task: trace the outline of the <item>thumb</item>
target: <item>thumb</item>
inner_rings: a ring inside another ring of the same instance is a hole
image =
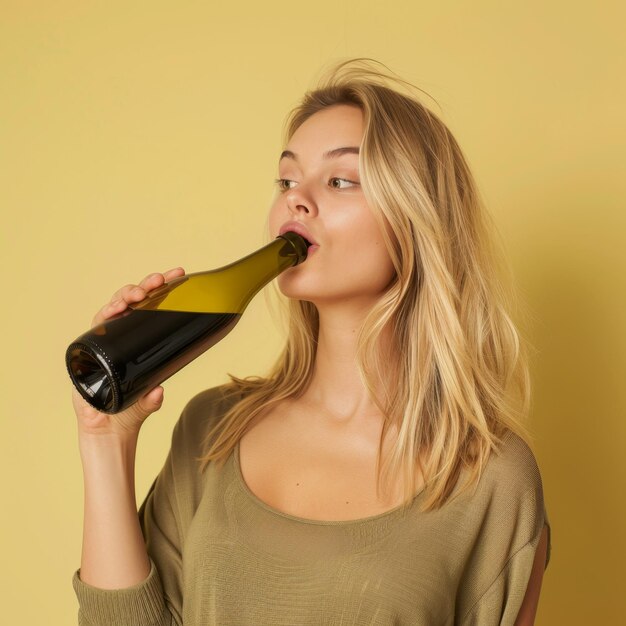
[[[142,414],[146,417],[153,412],[159,409],[162,404],[164,396],[164,390],[162,386],[157,386],[137,401],[137,407]]]

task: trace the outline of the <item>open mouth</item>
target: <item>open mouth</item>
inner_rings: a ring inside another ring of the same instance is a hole
[[[290,228],[291,224],[286,224],[280,229],[279,233],[283,234],[286,233],[292,233],[298,235],[304,242],[308,250],[315,249],[319,247],[317,243],[308,239],[305,235],[305,229],[300,227],[296,225]]]

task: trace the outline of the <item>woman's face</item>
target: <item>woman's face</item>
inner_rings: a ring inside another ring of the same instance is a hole
[[[269,221],[270,232],[274,238],[286,230],[297,230],[297,226],[304,227],[303,236],[317,245],[311,246],[305,262],[282,273],[278,279],[280,290],[288,297],[321,304],[351,300],[366,306],[371,305],[387,287],[394,275],[393,266],[385,246],[381,229],[366,202],[360,183],[358,153],[363,135],[363,114],[356,106],[336,105],[319,112],[307,119],[293,135],[279,161],[279,192],[270,212]]]

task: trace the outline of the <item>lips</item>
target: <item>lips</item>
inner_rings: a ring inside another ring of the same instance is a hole
[[[309,231],[301,222],[293,221],[289,221],[281,226],[279,232],[279,236],[287,232],[293,232],[303,237],[306,241],[308,247],[320,245],[317,242],[312,236]]]

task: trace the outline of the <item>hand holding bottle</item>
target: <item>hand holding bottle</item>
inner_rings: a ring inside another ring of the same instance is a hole
[[[117,293],[110,304],[103,309],[94,321],[100,323],[73,341],[66,351],[66,367],[79,394],[96,410],[109,414],[121,413],[142,398],[145,413],[146,394],[219,341],[233,329],[247,305],[257,292],[279,274],[307,259],[308,242],[298,233],[287,231],[262,248],[231,264],[209,271],[177,275],[175,270],[159,278],[147,277],[138,290],[133,291],[134,285],[128,285]],[[127,308],[132,309],[119,316]]]
[[[164,389],[157,385],[140,397],[138,401],[125,410],[113,415],[101,412],[86,402],[77,390],[73,388],[73,402],[78,421],[79,443],[84,479],[84,525],[80,577],[83,582],[104,589],[117,589],[133,586],[146,579],[150,571],[150,563],[137,515],[134,476],[135,456],[139,430],[147,417],[161,407]],[[185,275],[181,267],[162,273],[151,274],[137,285],[129,284],[117,291],[108,303],[95,315],[92,323],[93,329],[123,313],[131,305],[144,299],[147,293],[161,286],[166,282]]]
[[[100,412],[85,401],[75,388],[72,389],[74,409],[78,419],[79,433],[89,435],[107,435],[107,434],[136,436],[144,420],[152,413],[160,408],[163,400],[163,388],[159,385],[146,393],[134,404],[124,411],[113,415]],[[185,275],[183,268],[176,268],[163,273],[154,273],[147,276],[137,285],[133,284],[128,284],[113,294],[110,301],[97,312],[92,321],[92,328],[122,313],[132,304],[143,300],[147,293],[162,286],[166,282]]]

